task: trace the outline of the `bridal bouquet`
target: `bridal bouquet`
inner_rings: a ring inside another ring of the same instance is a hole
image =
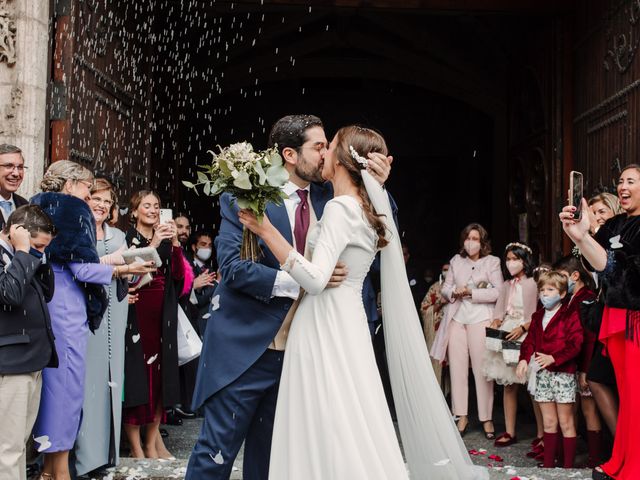
[[[247,142],[239,142],[224,148],[218,146],[219,152],[207,151],[213,156],[210,165],[199,166],[203,169],[197,172],[197,182],[183,181],[184,186],[197,190],[201,187],[205,195],[212,196],[227,192],[234,196],[238,207],[251,210],[261,222],[266,210],[267,204],[271,202],[280,205],[286,196],[281,189],[289,179],[289,175],[283,164],[283,161],[276,147],[261,151],[254,151],[252,145]],[[243,240],[240,257],[244,260],[256,261],[261,256],[256,235],[244,228],[243,233]]]

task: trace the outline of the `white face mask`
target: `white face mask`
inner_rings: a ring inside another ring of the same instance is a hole
[[[481,248],[481,246],[480,242],[473,240],[465,240],[464,244],[464,248],[467,253],[469,256],[473,256],[479,253]]]
[[[210,248],[198,248],[196,252],[196,257],[203,262],[205,262],[210,259],[210,258],[212,254],[212,249]]]
[[[513,278],[514,277],[517,276],[523,269],[524,268],[522,260],[508,260],[510,261],[506,261],[506,267],[509,272]]]

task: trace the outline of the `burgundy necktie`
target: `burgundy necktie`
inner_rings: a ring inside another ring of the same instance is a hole
[[[307,234],[310,222],[310,218],[309,205],[307,199],[308,191],[300,189],[296,191],[300,198],[300,202],[297,207],[295,213],[295,217],[294,236],[297,250],[300,254],[304,255]]]

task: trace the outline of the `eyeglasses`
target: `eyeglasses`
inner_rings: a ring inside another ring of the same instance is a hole
[[[307,146],[302,146],[301,148],[305,149],[309,149],[314,150],[319,153],[323,153],[322,152],[327,150],[327,146],[323,144],[315,144],[317,145]]]
[[[27,167],[23,165],[8,163],[4,164],[0,164],[0,167],[7,171],[11,171],[16,170],[21,173],[22,173],[29,167]]]
[[[88,189],[91,189],[94,185],[94,183],[92,182],[87,181],[83,180],[76,180],[77,183],[80,183],[86,186],[87,186]]]
[[[98,205],[102,204],[107,207],[111,207],[112,206],[114,202],[112,200],[99,198],[100,197],[92,197],[91,196],[90,201],[95,204]]]

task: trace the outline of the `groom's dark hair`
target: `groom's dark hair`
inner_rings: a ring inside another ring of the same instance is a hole
[[[288,115],[275,122],[270,132],[268,144],[269,148],[274,147],[276,144],[281,155],[284,148],[292,148],[299,152],[300,149],[307,139],[306,131],[313,127],[319,127],[323,128],[323,124],[319,117],[312,115]]]

